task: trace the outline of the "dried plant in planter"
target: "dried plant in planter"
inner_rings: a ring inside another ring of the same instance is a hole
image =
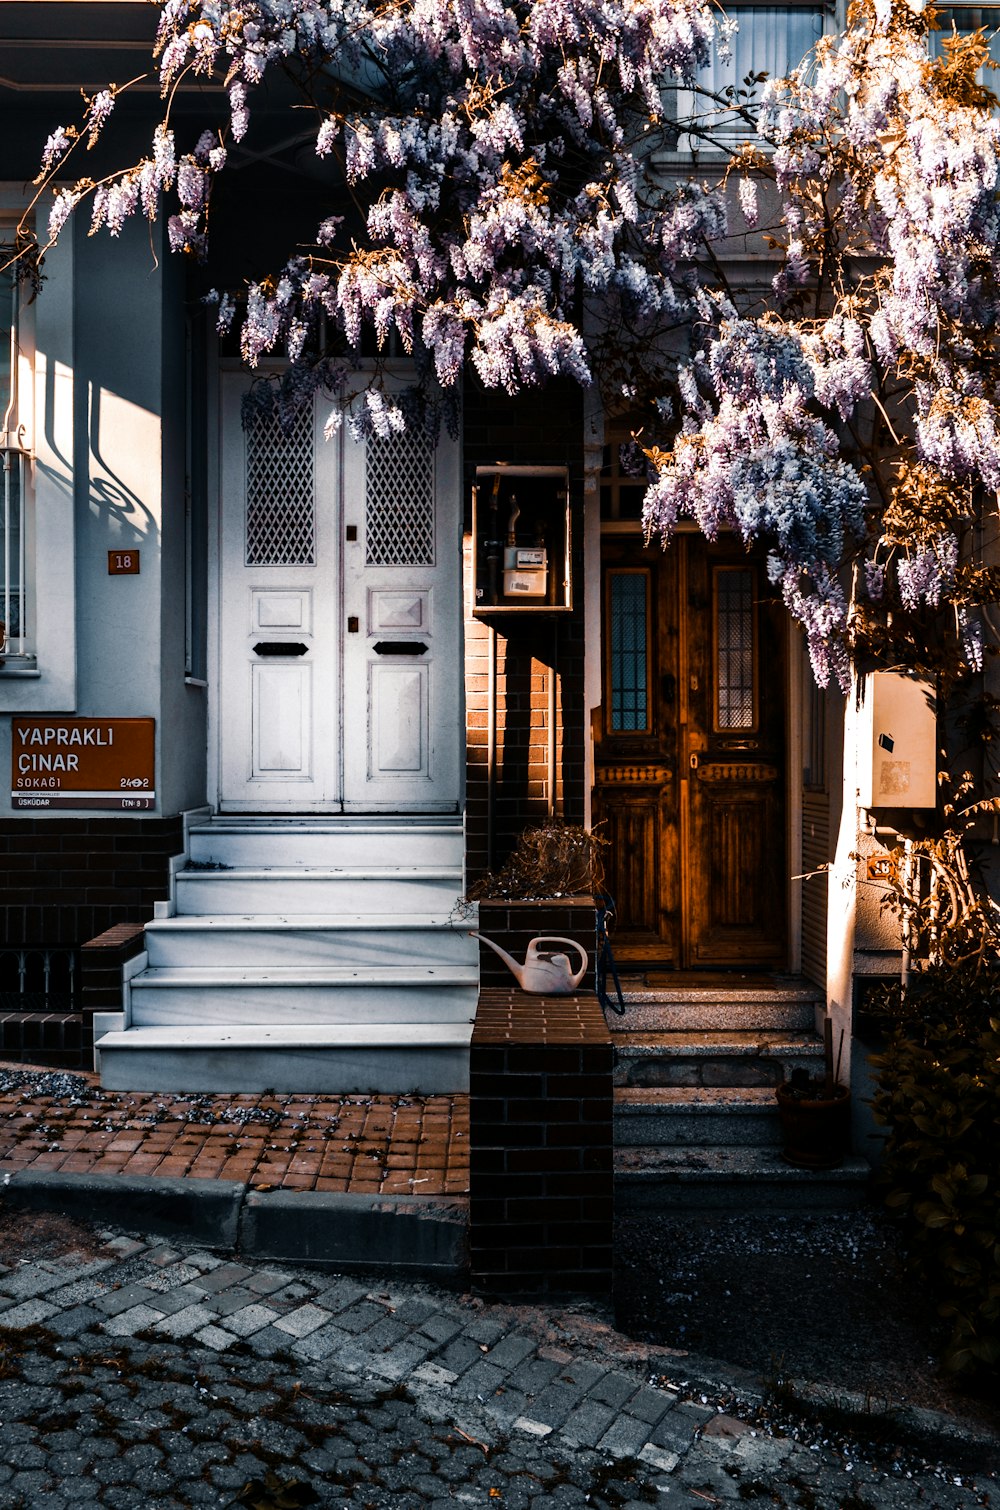
[[[551,821],[523,832],[513,853],[498,873],[489,872],[470,889],[469,900],[533,900],[592,894],[603,889],[603,869],[600,855],[610,842],[601,835],[580,826]]]

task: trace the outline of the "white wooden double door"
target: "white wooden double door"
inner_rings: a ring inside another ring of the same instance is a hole
[[[457,445],[444,437],[435,445],[421,433],[355,443],[344,428],[328,441],[322,432],[328,407],[320,400],[301,414],[289,435],[271,418],[240,419],[246,376],[226,373],[223,381],[218,673],[215,712],[218,734],[221,811],[283,813],[456,811],[459,804],[462,721],[460,471]]]

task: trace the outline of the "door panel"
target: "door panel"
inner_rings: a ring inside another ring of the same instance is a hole
[[[255,417],[244,430],[241,411],[247,378],[234,372],[223,381],[219,658],[214,695],[220,757],[220,806],[226,811],[458,811],[463,740],[460,613],[461,507],[458,447],[445,437],[435,446],[419,433],[357,443],[343,432],[329,442],[323,436],[324,404],[303,412],[288,435],[271,419]]]
[[[608,887],[619,906],[615,945],[624,958],[690,967],[779,966],[785,960],[784,689],[782,625],[774,606],[762,598],[763,569],[736,545],[710,544],[696,536],[679,536],[666,552],[645,549],[635,537],[618,535],[605,541],[605,699],[595,747],[595,811],[609,840]]]
[[[460,485],[457,446],[443,436],[435,447],[425,435],[407,435],[388,440],[372,439],[364,446],[345,439],[345,508],[344,611],[348,631],[344,637],[344,810],[456,811],[458,805],[462,747],[460,609]]]
[[[252,665],[253,753],[252,780],[263,781],[271,777],[291,777],[308,781],[312,779],[312,743],[310,736],[312,717],[312,665],[285,664]]]
[[[220,748],[220,805],[228,811],[323,811],[340,804],[340,759],[336,705],[338,678],[336,633],[337,540],[334,519],[338,500],[336,448],[324,446],[320,418],[305,410],[287,436],[272,418],[257,417],[244,429],[241,410],[246,378],[232,373],[223,384],[222,494],[220,528],[220,639],[217,718]]]

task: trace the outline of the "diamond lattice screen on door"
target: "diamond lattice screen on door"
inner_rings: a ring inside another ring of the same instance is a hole
[[[366,462],[366,565],[384,567],[434,565],[434,462],[432,442],[425,436],[405,434],[390,438],[372,437],[368,443]]]
[[[275,416],[257,414],[247,420],[246,439],[247,476],[246,495],[246,566],[311,566],[315,564],[315,510],[313,410],[309,406],[298,414],[289,433],[284,431]]]

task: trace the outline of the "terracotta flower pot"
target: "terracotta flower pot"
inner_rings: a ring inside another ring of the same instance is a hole
[[[784,1139],[783,1158],[797,1167],[812,1169],[834,1169],[842,1163],[849,1144],[849,1113],[850,1093],[848,1087],[836,1086],[830,1097],[821,1089],[805,1096],[784,1085],[777,1085],[776,1092]]]

